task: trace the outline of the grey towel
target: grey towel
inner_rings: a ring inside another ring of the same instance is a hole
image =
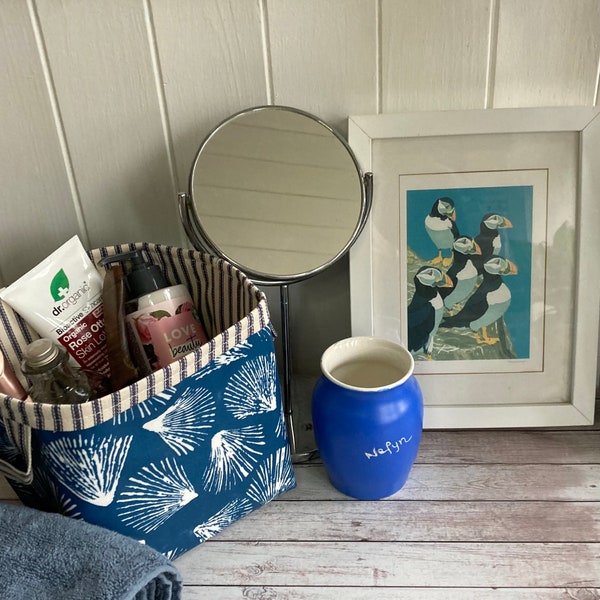
[[[0,503],[0,597],[9,600],[179,600],[182,592],[182,581],[176,567],[159,552],[132,539],[100,527],[61,515],[43,512],[16,504]]]

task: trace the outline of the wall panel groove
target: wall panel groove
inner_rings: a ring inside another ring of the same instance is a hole
[[[149,50],[151,55],[156,91],[160,111],[161,123],[167,151],[167,157],[172,185],[172,198],[176,197],[181,188],[176,168],[172,135],[164,87],[164,80],[161,66],[151,5],[149,0],[143,0],[145,18],[147,27]],[[182,229],[181,236],[185,235]]]
[[[265,80],[267,104],[274,104],[274,91],[272,67],[271,54],[271,40],[269,30],[269,21],[267,0],[259,0],[260,4],[261,24],[261,30],[263,50],[263,57],[265,73]]]
[[[488,39],[487,65],[486,74],[486,89],[484,103],[484,108],[488,109],[493,108],[494,100],[494,92],[496,69],[498,34],[499,4],[500,0],[490,0],[490,13]]]
[[[28,0],[27,2],[33,31],[35,38],[51,108],[67,177],[71,193],[72,204],[79,228],[78,234],[83,244],[89,247],[89,236],[83,214],[79,192],[71,158],[65,135],[64,125],[58,100],[43,34],[40,23],[35,0]]]

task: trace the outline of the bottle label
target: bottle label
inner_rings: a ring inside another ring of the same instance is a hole
[[[106,333],[104,329],[103,308],[99,297],[72,317],[70,323],[74,323],[71,327],[67,325],[56,329],[58,339],[71,357],[75,359],[79,366],[101,373],[106,376],[110,374],[106,349]],[[90,310],[95,305],[97,306]]]
[[[132,325],[137,338],[142,345],[152,368],[159,369],[187,354],[208,341],[205,331],[198,318],[194,307],[189,301],[179,298],[162,302],[128,315],[127,320]]]

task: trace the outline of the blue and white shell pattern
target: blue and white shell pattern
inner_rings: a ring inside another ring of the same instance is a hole
[[[281,399],[271,329],[267,326],[184,380],[100,425],[74,432],[32,431],[32,450],[36,467],[32,486],[19,486],[19,495],[25,503],[49,510],[53,510],[103,526],[148,544],[172,559],[216,534],[228,525],[296,485],[282,413]],[[4,452],[10,451],[8,440],[1,440]]]

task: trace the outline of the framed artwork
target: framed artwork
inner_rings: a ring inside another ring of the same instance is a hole
[[[594,416],[600,289],[600,178],[594,164],[600,150],[600,111],[592,107],[479,110],[350,117],[348,139],[364,170],[373,172],[373,204],[368,224],[350,253],[352,334],[386,337],[409,347],[415,361],[415,374],[424,393],[426,428],[494,427],[530,427],[592,424]]]

